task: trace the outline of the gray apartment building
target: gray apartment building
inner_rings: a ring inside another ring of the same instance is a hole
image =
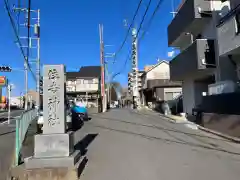
[[[184,112],[190,114],[192,113],[192,109],[202,104],[203,105],[211,104],[203,110],[207,111],[213,107],[217,107],[217,104],[226,104],[226,101],[221,103],[221,99],[225,98],[220,94],[226,94],[223,96],[229,96],[234,94],[234,96],[238,97],[238,82],[240,78],[239,74],[240,50],[240,0],[183,0],[178,9],[176,15],[169,25],[168,28],[168,45],[180,49],[180,53],[170,61],[170,76],[171,80],[183,81],[183,104]],[[216,111],[222,109],[218,113],[231,113],[229,109],[228,112],[223,112],[227,107],[219,107],[211,111]],[[228,107],[233,107],[235,106],[229,102]],[[234,113],[240,113],[240,109]],[[215,102],[215,105],[214,105],[209,102]],[[205,101],[208,99],[213,99],[210,101]]]

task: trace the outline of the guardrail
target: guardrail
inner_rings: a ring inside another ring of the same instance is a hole
[[[28,128],[32,121],[33,120],[37,117],[37,109],[34,109],[30,110],[23,112],[21,116],[16,121],[16,128],[15,145],[15,165],[16,167],[19,163],[19,159],[20,151],[22,147],[22,145],[28,130]]]

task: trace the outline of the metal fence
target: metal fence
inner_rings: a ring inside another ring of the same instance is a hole
[[[36,120],[37,114],[37,110],[35,109],[31,109],[33,110],[30,110],[23,112],[21,116],[16,121],[16,129],[15,146],[15,165],[17,166],[19,163],[19,157],[22,146],[23,143],[28,130],[28,128],[31,123],[35,118]]]

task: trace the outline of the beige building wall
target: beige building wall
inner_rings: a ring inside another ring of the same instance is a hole
[[[147,76],[147,80],[156,79],[170,79],[170,72],[169,74],[170,70],[169,65],[168,63],[163,61],[163,63],[162,61],[159,65],[157,64],[154,68],[153,66],[152,70],[150,69],[146,76]]]

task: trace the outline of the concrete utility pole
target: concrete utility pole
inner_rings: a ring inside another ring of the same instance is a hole
[[[37,110],[39,113],[40,105],[40,10],[37,10],[37,22],[34,26],[34,33],[37,38],[37,51],[36,68],[36,87],[37,95],[36,102]]]
[[[106,71],[105,75],[106,74],[105,76],[107,80],[107,101],[109,104],[110,106],[111,102],[111,90],[112,84],[111,84],[113,79],[112,78],[112,72],[109,71],[109,67],[110,61],[113,65],[113,61],[112,60],[109,60],[105,61],[105,73]],[[115,57],[115,53],[104,53],[107,54],[103,57],[108,58],[113,58]],[[107,47],[112,46],[114,45],[106,45],[103,47]]]
[[[171,0],[172,12],[169,12],[172,14],[173,18],[174,18],[177,13],[175,9],[175,5],[174,0]]]
[[[37,49],[37,52],[34,54],[37,54],[37,57],[35,58],[30,59],[30,57],[25,57],[24,65],[24,69],[25,93],[25,110],[29,109],[28,108],[28,72],[29,70],[28,63],[36,63],[36,86],[37,96],[36,101],[37,109],[39,109],[40,105],[40,10],[33,10],[26,8],[16,7],[18,8],[14,8],[14,12],[19,12],[19,17],[21,12],[22,13],[24,14],[24,23],[20,23],[18,27],[29,28],[34,28],[34,33],[35,37],[27,36],[19,36],[19,40],[24,40],[29,43],[19,48],[24,48],[29,49],[29,51],[33,49]],[[31,20],[35,20],[37,22],[33,25],[29,23],[33,21]],[[33,42],[31,41],[37,41],[36,46],[32,46]],[[33,13],[38,17],[35,17],[31,18],[31,13]],[[19,29],[18,32],[22,32]],[[30,55],[31,53],[27,54]]]
[[[11,110],[11,93],[12,85],[10,84],[7,85],[8,95],[8,124],[10,124]]]
[[[28,66],[26,61],[25,59],[24,66],[24,77],[25,81],[24,79],[25,87],[25,101],[24,105],[25,105],[24,109],[27,110],[28,108]]]
[[[138,87],[138,53],[137,36],[137,30],[134,28],[133,27],[132,34],[133,41],[132,44],[132,77],[133,93],[133,101],[136,106],[136,107],[133,108],[139,108],[140,106],[140,99]]]
[[[101,71],[101,89],[102,105],[102,111],[105,112],[106,112],[106,103],[105,88],[105,68],[104,53],[104,49],[103,34],[103,25],[101,24],[99,24],[99,28],[100,44],[100,55]]]

